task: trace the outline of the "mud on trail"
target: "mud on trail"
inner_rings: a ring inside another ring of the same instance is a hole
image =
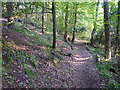
[[[28,78],[24,72],[24,68],[20,65],[18,61],[16,61],[11,65],[8,67],[12,69],[10,70],[8,75],[14,78],[15,77],[14,81],[11,83],[7,83],[7,79],[3,79],[3,88],[8,88],[13,87],[11,88],[26,87],[30,87],[49,88],[98,88],[102,87],[103,82],[104,82],[100,76],[99,75],[94,63],[95,61],[92,57],[92,55],[86,49],[85,43],[83,41],[77,40],[76,41],[73,46],[73,50],[70,49],[70,47],[65,47],[67,48],[60,47],[61,44],[65,44],[65,42],[58,40],[57,43],[59,44],[57,48],[62,50],[64,53],[68,53],[69,52],[73,54],[72,58],[68,56],[63,56],[62,54],[62,60],[60,60],[56,65],[52,65],[54,64],[50,62],[45,62],[41,61],[43,58],[37,58],[41,63],[40,65],[39,63],[39,68],[37,70],[33,70],[35,77],[33,78]],[[38,56],[41,52],[40,53],[41,46],[34,46],[35,49],[33,50],[32,46],[28,45],[27,42],[31,41],[31,39],[22,34],[12,31],[8,31],[10,32],[4,30],[3,33],[3,38],[8,42],[12,40],[19,45],[24,45],[29,49],[23,51],[34,56],[38,57]],[[10,37],[11,38],[6,38],[6,36]],[[32,54],[28,52],[33,52]],[[22,37],[20,36],[22,35]],[[37,52],[34,52],[35,51]]]

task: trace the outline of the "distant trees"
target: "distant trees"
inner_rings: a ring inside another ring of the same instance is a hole
[[[118,13],[117,14],[118,18],[117,25],[116,36],[116,40],[115,53],[116,54],[120,54],[120,50],[119,52],[120,48],[120,41],[118,40],[120,40],[119,36],[120,28],[120,1],[118,1]],[[117,56],[118,55],[116,55],[116,56]]]
[[[111,42],[110,31],[109,18],[109,11],[108,4],[108,0],[104,0],[104,21],[105,35],[105,58],[107,59],[111,59]]]
[[[68,29],[67,31],[68,27],[68,4],[67,2],[66,6],[65,19],[65,29],[64,38],[65,42],[67,39],[67,35]]]
[[[77,16],[77,4],[75,5],[74,18],[74,29],[73,34],[72,41],[74,44],[76,32],[76,28]]]
[[[90,44],[93,45],[95,33],[96,31],[96,25],[98,14],[99,2],[99,0],[98,0],[96,9],[96,13],[94,22],[94,26],[93,30],[91,34],[91,37]]]
[[[12,16],[13,18],[13,14],[17,16],[23,23],[25,19],[27,21],[29,22],[24,24],[28,25],[26,26],[28,27],[31,22],[31,26],[41,28],[42,33],[46,32],[45,31],[45,27],[47,24],[46,30],[49,30],[51,33],[52,27],[53,29],[53,48],[56,48],[56,39],[57,25],[58,27],[58,33],[60,34],[64,34],[64,38],[65,42],[68,38],[67,37],[69,33],[70,41],[72,41],[74,43],[76,37],[84,39],[89,41],[91,29],[92,30],[90,42],[92,46],[94,44],[97,42],[97,44],[99,43],[101,47],[103,45],[103,41],[105,38],[105,50],[106,58],[110,58],[111,56],[110,54],[111,44],[109,19],[110,13],[111,13],[115,12],[113,16],[115,15],[115,17],[117,16],[118,18],[118,20],[114,19],[114,21],[111,17],[111,22],[110,23],[112,28],[111,33],[113,35],[111,35],[115,45],[112,44],[112,47],[116,50],[114,50],[117,55],[119,48],[119,35],[120,15],[119,17],[120,11],[120,0],[118,3],[118,10],[116,10],[117,8],[117,4],[112,3],[108,3],[111,5],[110,12],[108,15],[108,4],[107,0],[104,0],[104,26],[103,28],[103,21],[102,23],[103,17],[103,13],[98,13],[99,3],[100,0],[98,0],[98,2],[97,3],[83,2],[78,3],[76,2],[59,2],[55,4],[54,0],[52,3],[50,2],[46,4],[42,2],[38,3],[34,2],[22,2],[18,3],[8,2],[4,3],[3,7],[4,17],[5,15],[8,19],[8,27],[10,27],[12,28],[14,24],[13,21]],[[82,27],[86,27],[86,31],[84,30],[85,33],[81,33],[83,32]],[[56,6],[57,8],[57,18],[56,15]],[[117,23],[117,29],[113,29],[116,28],[116,21]],[[105,37],[103,34],[100,33],[105,33]],[[115,13],[118,12],[118,17],[117,14]],[[51,3],[52,5],[52,10],[51,7]],[[47,13],[52,13],[52,15],[50,14]],[[47,6],[43,6],[43,4],[45,5]],[[26,18],[25,18],[25,14],[26,14]],[[103,32],[104,27],[105,28],[105,29]],[[92,22],[93,24],[93,25],[91,24]],[[53,22],[53,27],[52,25]],[[98,29],[97,31],[95,30]],[[77,31],[77,36],[76,34]],[[94,40],[96,39],[97,41]],[[37,19],[36,17],[37,15]],[[93,17],[94,15],[94,19]],[[58,22],[58,26],[57,24]]]
[[[56,17],[56,11],[55,2],[52,2],[52,11],[53,23],[53,48],[56,48],[56,34],[57,30]]]

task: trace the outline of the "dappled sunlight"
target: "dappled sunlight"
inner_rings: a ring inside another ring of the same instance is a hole
[[[92,57],[91,55],[90,57],[80,58],[75,57],[75,59],[81,61],[82,60],[91,59]]]
[[[87,62],[84,61],[80,62],[71,61],[68,61],[69,63],[77,65],[79,64],[83,64]]]
[[[39,47],[43,49],[48,49],[48,47],[42,46]]]
[[[82,58],[78,57],[73,58],[78,61],[86,60],[87,59],[91,59],[93,57],[91,56]]]
[[[3,2],[1,6],[2,10],[2,15],[0,18],[1,23],[0,24],[1,31],[0,36],[1,41],[0,44],[0,54],[2,54],[1,60],[2,66],[1,72],[2,71],[1,77],[2,75],[2,88],[35,88],[35,87],[40,88],[103,88],[107,89],[111,88],[120,88],[120,79],[119,74],[120,69],[119,50],[120,50],[119,43],[119,27],[120,23],[119,21],[120,17],[119,15],[120,10],[119,6],[120,6],[119,0],[106,0],[107,2],[104,0],[101,3],[100,0],[95,0],[98,2],[90,2],[91,0],[86,0],[86,2],[81,1],[77,2],[70,2],[70,3],[66,0],[66,2],[56,2],[48,0],[45,2],[23,2],[25,1],[19,2]],[[118,1],[114,3],[113,1]]]
[[[75,59],[71,61],[67,61],[70,62],[72,64],[80,64],[88,62],[86,61],[95,60],[91,58],[93,57],[91,56],[87,57],[81,58],[73,58]]]
[[[54,34],[52,32],[46,31],[47,34]]]
[[[7,44],[11,47],[15,48],[17,50],[27,50],[28,48],[27,47],[23,45],[18,45],[20,46],[12,44],[8,42]]]
[[[84,57],[89,57],[91,55],[89,53],[85,52],[84,51],[83,54],[76,54],[78,53],[74,54],[74,58],[75,57],[82,58],[83,57],[84,53],[85,53],[85,56]],[[81,56],[82,56],[82,57],[81,57]]]
[[[34,33],[42,35],[42,32],[33,30],[31,31],[34,32]]]
[[[69,48],[63,48],[63,50],[69,50]]]

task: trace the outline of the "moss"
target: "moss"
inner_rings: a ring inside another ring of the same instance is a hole
[[[26,70],[24,71],[30,78],[34,78],[35,76],[33,72],[28,69],[24,69]]]

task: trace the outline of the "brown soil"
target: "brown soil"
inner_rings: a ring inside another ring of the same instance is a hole
[[[79,40],[79,41],[77,40],[74,45],[74,50],[77,51],[72,54],[74,54],[73,58],[75,59],[69,60],[68,61],[70,64],[71,68],[73,68],[72,76],[71,77],[74,82],[73,85],[73,87],[80,88],[98,88],[102,87],[103,82],[101,78],[98,74],[97,67],[96,69],[94,62],[96,61],[91,57],[93,56],[89,53],[90,52],[86,50],[86,47],[84,42]]]
[[[62,47],[61,44],[65,44],[66,43],[62,41],[58,41],[58,48],[61,48],[62,52],[63,51],[65,52],[63,53],[72,52],[73,55],[72,58],[68,56],[62,56],[62,60],[58,62],[56,62],[55,66],[53,62],[48,62],[40,64],[38,70],[32,70],[35,74],[36,75],[34,79],[30,79],[25,75],[24,70],[21,65],[17,61],[12,64],[14,65],[10,65],[9,68],[10,70],[9,75],[17,77],[14,79],[14,83],[10,84],[7,83],[7,80],[3,80],[3,87],[8,87],[6,88],[13,87],[17,88],[18,87],[17,83],[21,85],[21,87],[30,87],[27,85],[29,85],[28,81],[31,82],[32,82],[33,87],[45,87],[49,88],[52,87],[56,88],[67,87],[72,88],[70,87],[79,88],[100,88],[103,83],[102,79],[101,78],[98,74],[97,69],[94,64],[95,60],[93,60],[92,56],[86,49],[85,45],[83,41],[76,41],[74,45],[73,46],[74,50],[71,50],[70,47]],[[18,44],[17,49],[21,50],[36,57],[38,57],[38,60],[41,61],[41,60],[46,57],[40,53],[42,52],[38,51],[42,48],[41,46],[33,45],[28,45],[28,41],[29,42],[33,41],[28,37],[17,32],[15,32],[8,30],[3,30],[3,34],[2,37],[8,42],[12,41],[11,40]],[[12,45],[10,45],[13,50],[16,49],[16,46]],[[23,47],[24,45],[24,49],[19,47]],[[47,78],[47,79],[44,78],[48,77]],[[50,78],[50,79],[48,78],[49,76]],[[46,81],[47,80],[49,81]]]

